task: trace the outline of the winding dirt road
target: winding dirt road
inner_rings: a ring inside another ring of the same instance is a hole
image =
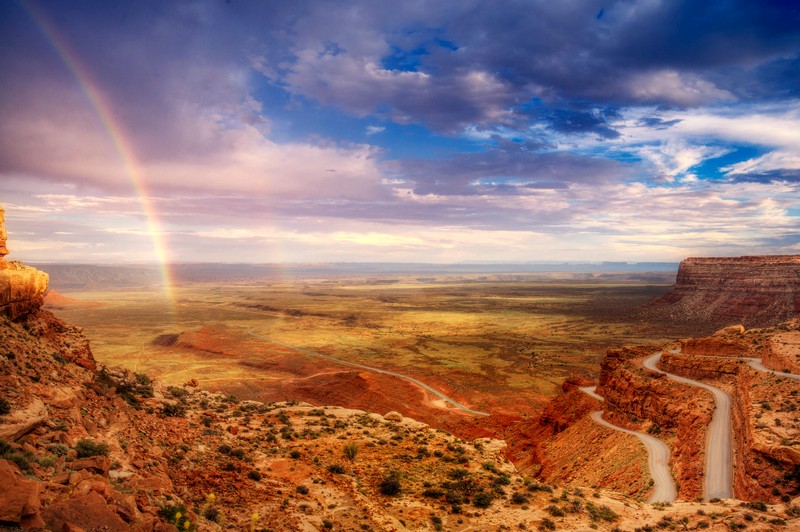
[[[471,414],[481,416],[488,416],[491,414],[484,412],[475,410],[461,404],[450,398],[426,384],[412,377],[395,372],[339,359],[307,349],[289,345],[267,336],[256,333],[256,328],[247,331],[247,334],[255,337],[281,346],[310,356],[318,358],[337,364],[356,368],[366,370],[377,373],[388,375],[407,380],[449,403],[458,409]]]
[[[662,442],[656,438],[647,434],[623,428],[605,421],[602,416],[604,411],[596,411],[591,414],[592,421],[606,427],[635,436],[643,443],[648,453],[648,467],[654,482],[654,489],[647,503],[663,502],[668,503],[674,502],[678,494],[673,480],[669,465],[669,448]],[[581,387],[580,390],[588,395],[603,402],[604,398],[596,393],[596,387]]]
[[[709,426],[706,450],[705,485],[705,499],[733,497],[732,470],[732,445],[730,421],[731,417],[731,398],[729,394],[718,388],[704,383],[672,374],[658,368],[657,364],[662,356],[662,352],[658,352],[643,360],[643,366],[652,371],[663,374],[674,381],[705,389],[712,393],[717,404]]]
[[[764,366],[761,359],[757,358],[746,358],[749,366],[756,370],[772,374],[782,377],[798,380],[800,380],[800,375],[790,373],[782,372],[770,369]]]

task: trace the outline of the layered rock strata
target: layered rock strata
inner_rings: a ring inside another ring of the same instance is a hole
[[[800,255],[777,255],[710,258],[688,258],[681,262],[674,287],[669,293],[652,304],[651,309],[662,317],[678,321],[693,321],[713,327],[740,323],[749,327],[774,325],[800,314]]]

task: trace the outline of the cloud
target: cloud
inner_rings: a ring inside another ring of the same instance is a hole
[[[383,132],[386,128],[382,126],[378,126],[370,125],[366,127],[366,134],[369,136],[377,134]]]

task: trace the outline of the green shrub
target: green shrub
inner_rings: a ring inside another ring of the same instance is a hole
[[[55,443],[56,444],[51,444],[47,446],[47,450],[51,453],[56,456],[63,456],[67,455],[69,451],[69,447],[63,444]]]
[[[383,478],[379,484],[380,491],[383,495],[390,496],[398,495],[402,489],[400,478],[398,472],[391,472]]]
[[[422,492],[422,496],[431,498],[438,499],[442,498],[445,494],[444,490],[437,488],[428,488]]]
[[[98,443],[85,438],[78,441],[75,447],[78,458],[84,458],[96,456],[107,456],[109,452],[109,446],[105,443]]]
[[[11,404],[5,398],[1,397],[0,397],[0,415],[5,415],[10,413],[11,411]]]
[[[764,512],[768,511],[768,508],[766,504],[762,501],[751,501],[753,502],[749,502],[745,503],[745,506],[758,511]]]
[[[162,412],[165,416],[170,417],[182,417],[185,415],[186,409],[183,405],[179,404],[164,404],[162,407]]]
[[[563,509],[558,506],[554,505],[549,506],[544,509],[553,516],[556,517],[561,517],[565,516],[565,511],[564,513]]]
[[[247,476],[252,480],[256,481],[260,481],[262,477],[261,473],[259,471],[255,470],[250,470],[252,471],[249,471]]]
[[[490,507],[493,501],[494,497],[490,492],[482,491],[476,493],[473,499],[473,505],[479,508],[486,508]]]
[[[345,468],[340,464],[336,463],[328,466],[327,469],[330,472],[334,474],[344,474],[345,472]]]
[[[586,505],[587,510],[593,520],[601,519],[609,522],[617,520],[619,517],[612,509],[605,505],[597,506],[589,502]]]
[[[359,446],[354,443],[349,443],[344,445],[342,450],[345,457],[350,460],[354,461],[359,451]]]
[[[519,505],[527,503],[529,500],[528,496],[525,494],[520,492],[516,492],[512,495],[511,502],[514,504],[519,504]]]
[[[186,506],[181,504],[172,505],[168,504],[161,507],[158,512],[159,516],[169,523],[175,525],[179,531],[184,531],[182,530],[194,531],[196,527],[190,521],[186,513]]]

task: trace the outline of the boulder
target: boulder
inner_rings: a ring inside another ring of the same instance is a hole
[[[0,522],[19,523],[37,516],[40,506],[40,484],[36,481],[25,479],[19,469],[9,461],[0,459]]]

